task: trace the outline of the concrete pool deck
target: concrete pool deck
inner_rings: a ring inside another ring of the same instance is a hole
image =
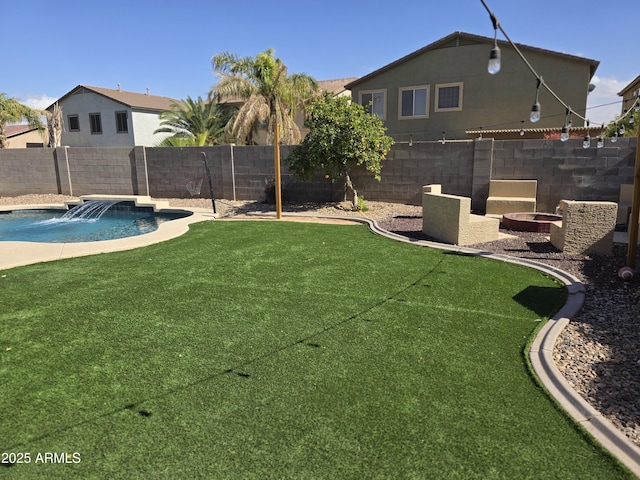
[[[0,242],[0,270],[37,263],[69,258],[128,250],[162,242],[179,236],[187,232],[190,224],[202,221],[215,219],[215,216],[211,210],[196,208],[171,208],[172,211],[181,210],[193,213],[189,216],[161,223],[156,231],[147,234],[119,239],[88,242],[62,243],[50,243],[7,241]],[[0,210],[5,211],[12,211],[24,209],[41,209],[66,208],[65,205],[55,204],[41,204],[39,205],[13,205],[3,206]]]

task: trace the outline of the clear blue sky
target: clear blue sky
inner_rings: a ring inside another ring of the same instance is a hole
[[[216,80],[211,68],[211,56],[226,51],[243,56],[252,56],[271,47],[293,73],[306,73],[319,80],[362,76],[455,31],[461,31],[491,37],[493,30],[489,17],[480,0],[384,2],[383,7],[375,2],[330,0],[310,4],[297,1],[227,3],[197,0],[185,0],[169,3],[146,0],[113,0],[106,2],[63,0],[57,2],[0,0],[0,29],[4,43],[0,91],[31,106],[45,107],[80,83],[116,89],[119,82],[123,90],[145,92],[180,99],[205,95]],[[586,116],[599,123],[611,120],[620,112],[618,92],[640,74],[638,23],[640,16],[640,0],[561,2],[555,0],[484,0],[514,42],[598,60],[600,64],[593,82],[598,87],[590,94],[589,107],[618,101],[614,106],[591,108]]]

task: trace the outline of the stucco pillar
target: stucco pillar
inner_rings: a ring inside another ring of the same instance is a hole
[[[491,177],[493,154],[494,139],[474,140],[474,149],[472,173],[472,203],[471,208],[474,213],[486,213],[486,201],[489,191],[489,182]]]

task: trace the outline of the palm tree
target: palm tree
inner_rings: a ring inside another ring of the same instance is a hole
[[[29,125],[42,131],[44,130],[44,126],[40,117],[44,112],[27,107],[14,98],[8,98],[5,93],[0,93],[0,149],[5,148],[7,144],[6,131],[7,124],[20,122],[26,120]]]
[[[225,111],[209,96],[206,102],[200,97],[194,101],[189,97],[181,103],[173,103],[170,110],[160,113],[161,125],[154,133],[168,133],[173,134],[161,141],[160,146],[196,146],[215,145],[221,143],[224,139],[224,128],[230,115]]]
[[[218,83],[212,88],[212,92],[219,98],[241,99],[244,103],[228,123],[227,128],[230,135],[239,143],[245,143],[251,140],[251,134],[261,123],[266,122],[269,144],[273,144],[274,128],[276,122],[282,135],[282,143],[289,144],[299,143],[302,137],[299,128],[294,121],[297,110],[310,102],[318,92],[317,81],[306,74],[287,74],[287,68],[281,60],[274,57],[274,49],[269,49],[253,57],[240,58],[230,53],[224,53],[214,56],[212,60],[213,69],[219,77]]]

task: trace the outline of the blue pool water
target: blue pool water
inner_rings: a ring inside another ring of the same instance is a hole
[[[140,209],[125,206],[118,208],[113,207],[104,212],[100,218],[62,218],[68,210],[52,210],[48,209],[34,210],[16,210],[9,212],[0,212],[0,241],[16,241],[58,243],[88,242],[115,239],[141,235],[155,231],[161,223],[189,216],[192,212],[154,212],[150,209]]]

